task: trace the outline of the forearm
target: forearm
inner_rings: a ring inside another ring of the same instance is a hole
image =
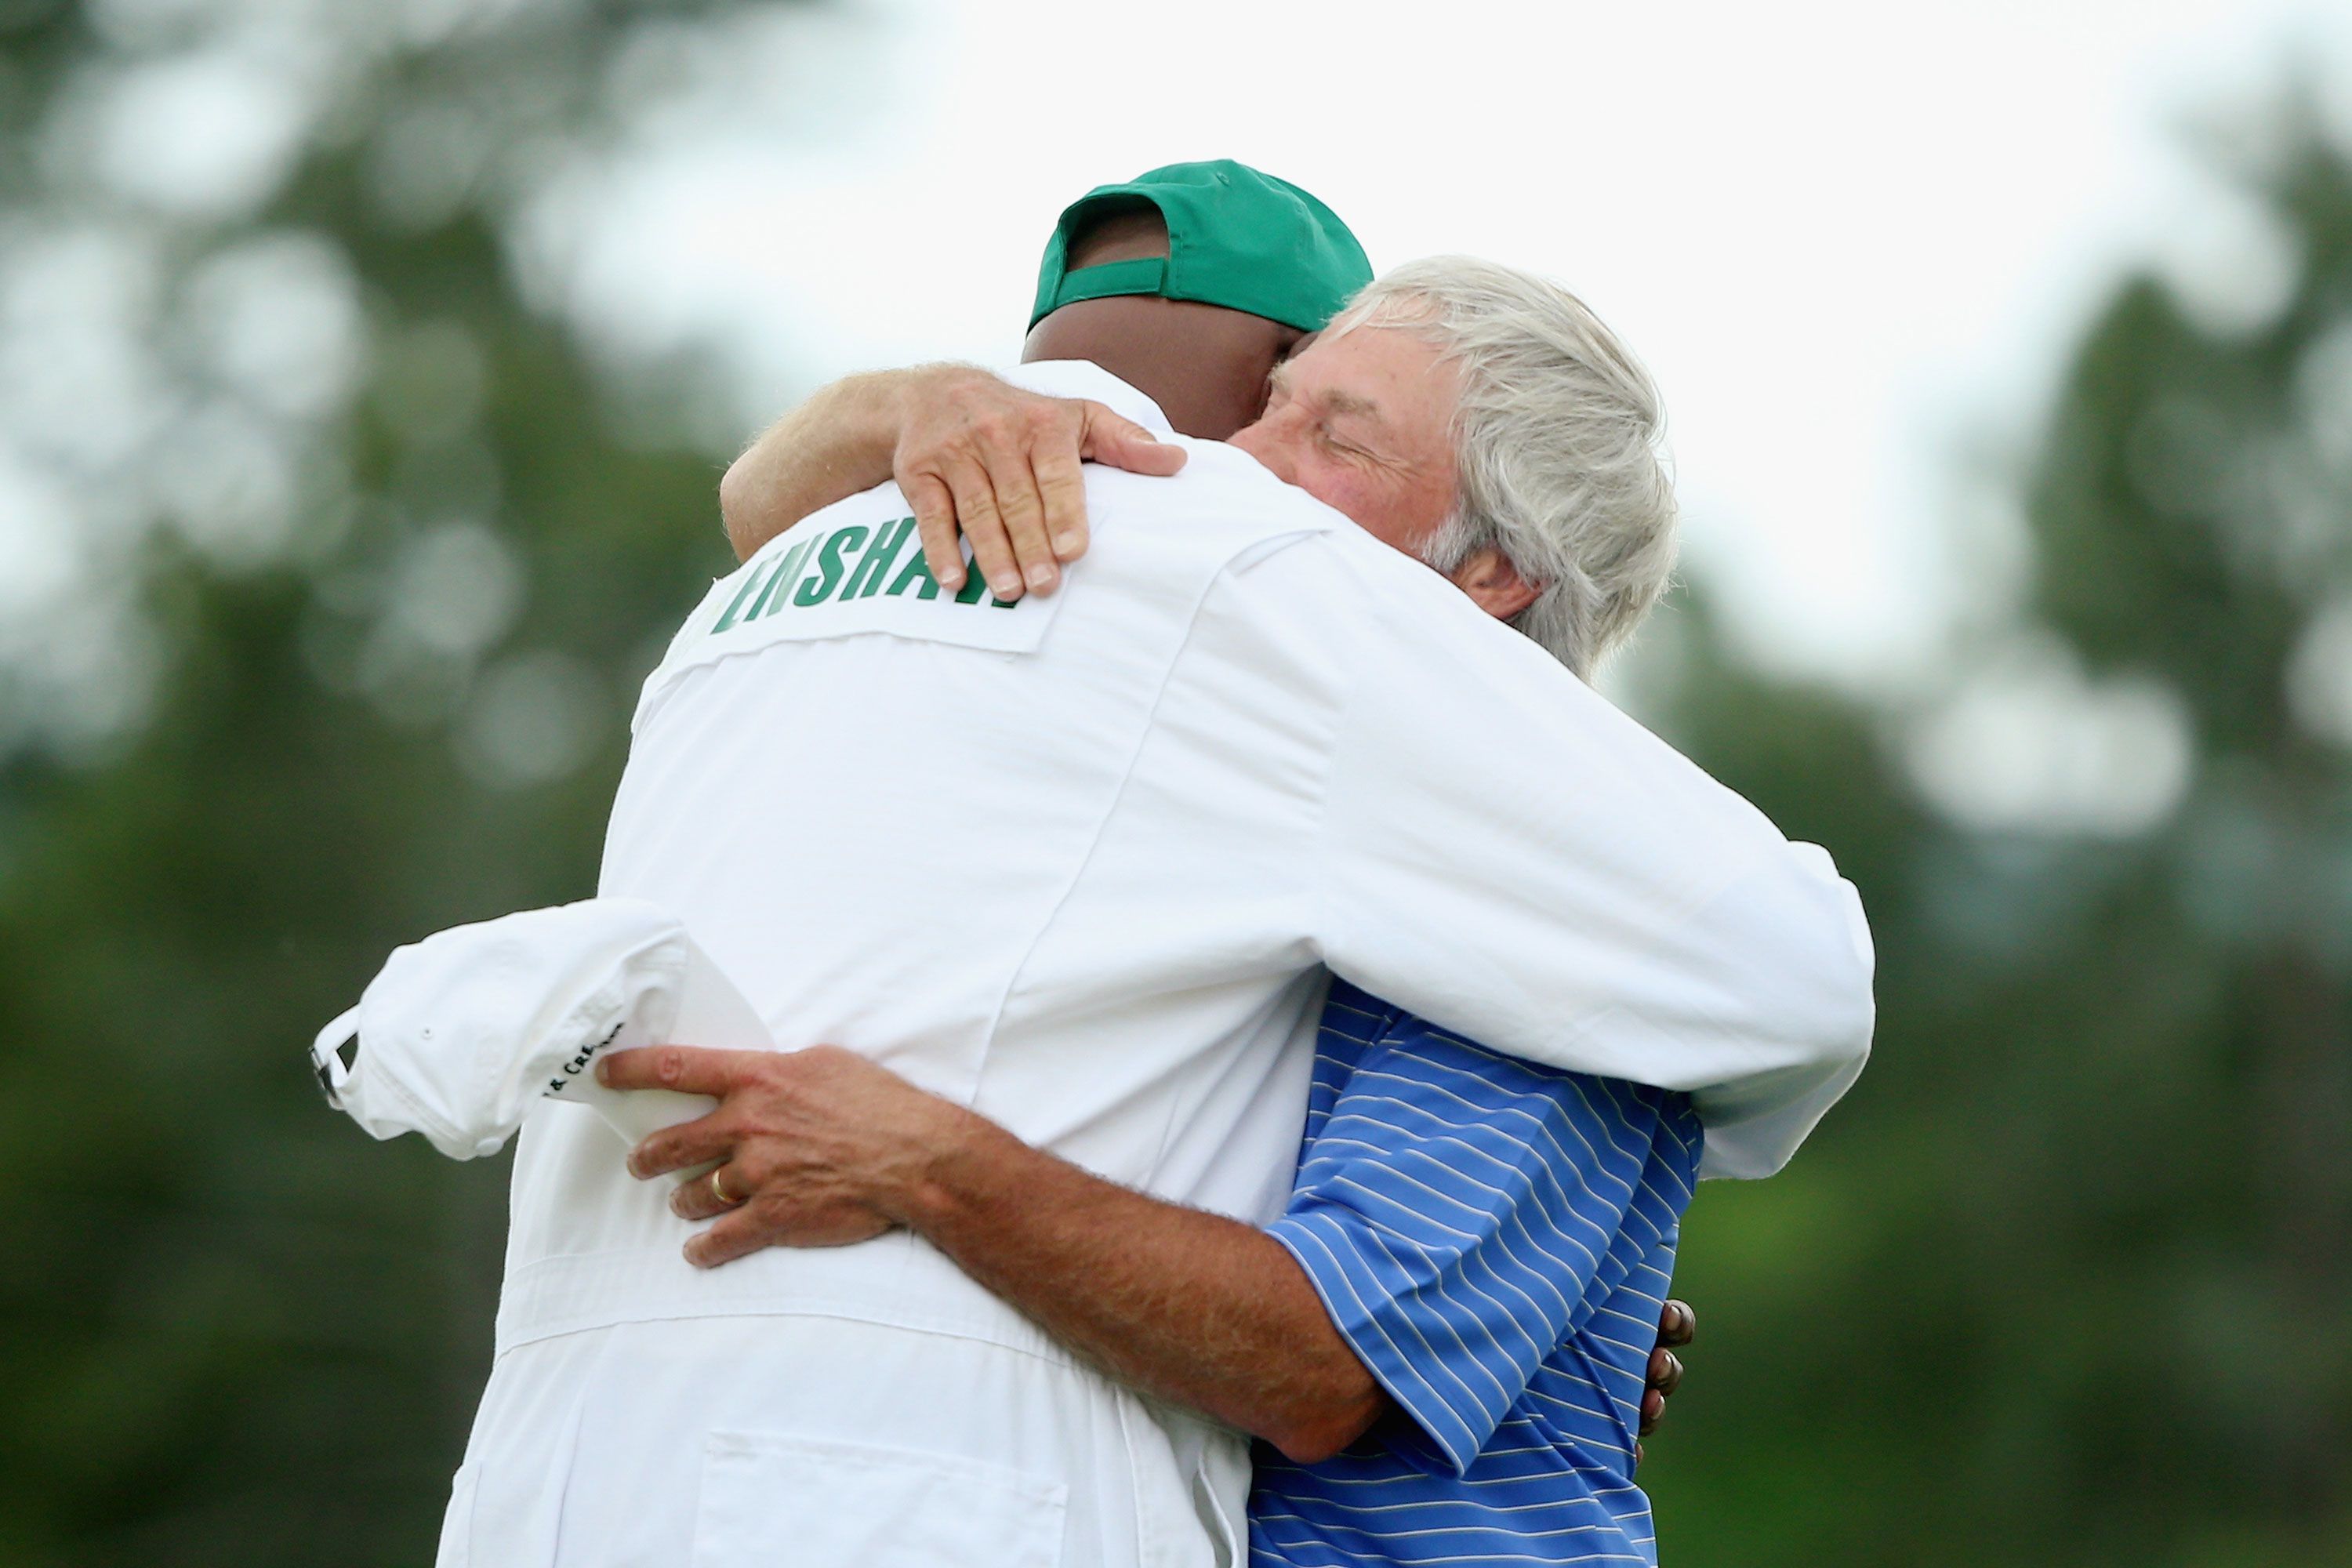
[[[762,434],[726,471],[719,490],[726,533],[739,559],[747,559],[769,541],[811,513],[890,479],[902,420],[902,395],[935,366],[848,376],[824,388]]]
[[[1061,1342],[1118,1379],[1268,1439],[1293,1458],[1308,1463],[1343,1448],[1386,1410],[1388,1398],[1339,1334],[1305,1272],[1272,1237],[1240,1222],[1160,1201],[1098,1178],[971,1115],[915,1189],[892,1205],[896,1217],[931,1240],[983,1286],[1027,1313]]]

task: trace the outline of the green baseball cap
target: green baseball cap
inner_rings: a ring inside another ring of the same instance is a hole
[[[1164,165],[1127,183],[1099,186],[1064,210],[1043,258],[1031,326],[1056,309],[1075,301],[1121,295],[1146,295],[1202,302],[1247,312],[1309,331],[1320,330],[1373,275],[1364,251],[1349,229],[1321,201],[1297,186],[1233,160]],[[1141,205],[1156,207],[1165,221],[1169,238],[1168,257],[1119,261],[1070,271],[1066,265],[1069,237],[1108,206],[1115,210]]]

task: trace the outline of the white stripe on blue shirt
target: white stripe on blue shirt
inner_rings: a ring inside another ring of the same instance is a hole
[[[1699,1158],[1702,1133],[1685,1096],[1505,1058],[1339,982],[1324,1012],[1298,1178],[1287,1213],[1269,1228],[1307,1271],[1338,1327],[1405,1415],[1322,1464],[1297,1466],[1260,1444],[1249,1527],[1254,1568],[1357,1568],[1363,1564],[1656,1564],[1649,1502],[1631,1479],[1643,1377]]]

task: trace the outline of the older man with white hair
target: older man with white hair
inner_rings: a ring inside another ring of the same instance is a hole
[[[1629,638],[1665,590],[1675,559],[1675,500],[1655,447],[1664,419],[1655,387],[1616,339],[1579,300],[1540,279],[1486,263],[1452,258],[1398,268],[1364,290],[1332,331],[1378,324],[1401,331],[1465,367],[1453,412],[1454,489],[1443,524],[1416,540],[1385,538],[1451,577],[1484,551],[1495,551],[1535,593],[1528,605],[1502,617],[1584,679]],[[1549,333],[1531,333],[1527,322],[1550,317]]]
[[[1169,1387],[1122,1358],[1120,1334],[1221,1300],[1019,1296],[1023,1258],[1082,1273],[1129,1218],[1209,1257],[1283,1210],[1306,1100],[1326,968],[1515,1059],[1690,1096],[1717,1172],[1775,1169],[1858,1070],[1870,1034],[1869,959],[1851,888],[1495,618],[1562,606],[1541,625],[1586,668],[1663,588],[1666,546],[1612,528],[1549,560],[1513,531],[1624,430],[1556,416],[1595,369],[1587,316],[1555,289],[1484,264],[1447,262],[1400,274],[1285,370],[1273,407],[1231,446],[1178,438],[1135,388],[1090,365],[1033,365],[1015,379],[1078,404],[1095,448],[1153,430],[1186,459],[1172,479],[1039,461],[1032,496],[962,468],[862,491],[782,531],[711,591],[646,685],[600,887],[680,916],[782,1041],[845,1047],[740,1055],[666,1047],[607,1059],[609,1079],[722,1095],[720,1110],[638,1146],[635,1173],[719,1163],[668,1203],[621,1172],[606,1131],[576,1105],[543,1100],[523,1127],[497,1362],[452,1505],[443,1563],[1187,1563],[1237,1560],[1247,1456],[1225,1420],[1326,1452],[1381,1414],[1380,1388],[1335,1407],[1315,1343],[1303,1398],[1269,1401],[1240,1358]],[[1095,537],[1069,593],[1001,595],[915,545],[919,522],[975,521],[983,482],[1004,544],[1089,510]],[[1252,287],[1188,226],[1166,259],[1163,300],[1254,312]],[[1447,581],[1381,542],[1422,540],[1459,509],[1478,515]],[[1290,1248],[1244,1261],[1286,1302],[1323,1309]],[[688,1217],[742,1205],[701,1235]]]

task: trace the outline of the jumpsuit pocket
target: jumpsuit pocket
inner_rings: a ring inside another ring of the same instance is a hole
[[[705,1438],[691,1568],[1059,1568],[1068,1489],[1062,1481],[961,1457],[765,1433],[719,1431]]]

